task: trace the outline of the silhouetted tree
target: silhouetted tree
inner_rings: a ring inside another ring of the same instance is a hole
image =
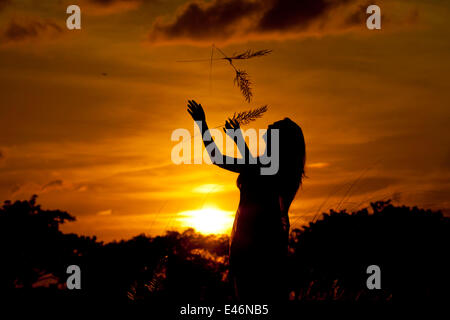
[[[40,206],[36,204],[37,195],[33,195],[29,201],[17,201],[13,203],[6,200],[0,210],[0,244],[3,262],[1,265],[0,281],[3,288],[21,287],[30,288],[35,281],[41,276],[47,273],[51,273],[60,274],[60,258],[68,253],[62,240],[63,235],[59,229],[60,224],[69,221],[73,221],[76,219],[66,212],[58,210],[42,210]]]
[[[0,265],[0,289],[10,295],[19,292],[29,297],[52,298],[79,298],[91,301],[132,301],[136,303],[155,303],[159,301],[203,301],[216,302],[233,300],[233,291],[228,276],[228,262],[229,240],[227,236],[206,236],[189,229],[183,232],[169,231],[164,235],[152,237],[139,235],[129,240],[116,241],[105,244],[89,237],[63,233],[58,229],[62,223],[74,221],[74,217],[66,212],[57,210],[43,210],[36,202],[36,195],[28,201],[5,202],[0,209],[0,246],[3,261]],[[289,258],[286,272],[292,299],[304,301],[327,301],[331,300],[384,302],[399,298],[427,300],[447,297],[449,264],[447,256],[450,233],[449,218],[437,212],[415,208],[393,206],[389,201],[372,203],[371,210],[365,209],[352,213],[331,211],[302,229],[292,230],[289,242]],[[65,288],[66,268],[72,264],[80,265],[82,272],[82,291],[70,291]],[[380,266],[382,290],[368,290],[366,286],[366,268],[373,264]],[[35,288],[38,281],[49,274],[57,279],[57,285],[44,289]]]
[[[291,254],[290,256],[291,290],[295,292],[297,299],[309,300],[390,300],[393,294],[396,298],[417,299],[434,299],[442,297],[448,290],[448,272],[450,265],[446,256],[450,238],[450,219],[443,216],[441,212],[405,207],[395,207],[389,201],[371,203],[372,213],[365,209],[352,213],[331,211],[319,220],[310,224],[302,229],[293,230],[290,239]],[[382,289],[370,291],[366,286],[366,268],[373,263],[381,268]]]

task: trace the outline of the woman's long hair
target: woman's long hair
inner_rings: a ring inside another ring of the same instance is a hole
[[[288,209],[296,194],[300,186],[305,175],[305,163],[306,155],[304,135],[301,128],[289,118],[285,118],[270,125],[266,135],[266,153],[271,150],[271,135],[269,131],[272,129],[279,129],[279,168],[277,173],[273,176],[267,176],[272,178],[270,183],[276,190],[283,199],[284,204],[288,207],[284,209]],[[240,189],[243,184],[252,182],[250,181],[256,177],[242,172],[237,179],[237,184]]]
[[[279,129],[279,169],[276,175],[277,181],[277,186],[280,191],[280,195],[284,198],[285,202],[290,205],[294,198],[302,182],[305,172],[306,150],[304,136],[301,128],[289,118],[287,118],[276,122],[268,128],[272,129]]]

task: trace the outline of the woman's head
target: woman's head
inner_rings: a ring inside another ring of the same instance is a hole
[[[279,169],[276,175],[279,182],[279,186],[292,200],[300,185],[304,176],[304,171],[306,155],[304,135],[301,128],[289,118],[285,118],[268,126],[268,130],[264,137],[267,145],[266,150],[274,150],[272,143],[274,143],[271,138],[271,130],[275,129],[278,130],[279,156]]]
[[[266,142],[266,157],[270,159],[269,165],[272,165],[271,161],[276,157],[278,161],[278,169],[274,175],[266,175],[266,177],[273,178],[265,181],[270,181],[270,186],[265,186],[270,188],[284,198],[285,203],[290,204],[295,196],[304,176],[305,159],[306,157],[304,136],[300,127],[289,118],[285,118],[268,126],[268,129],[263,138]],[[252,182],[255,178],[253,174],[247,174],[247,172],[242,172],[239,176],[237,182],[239,188],[247,182]],[[272,134],[275,129],[279,131],[273,135],[274,141],[272,142]],[[272,143],[278,143],[278,148],[274,147]],[[277,155],[271,153],[279,151]],[[261,173],[258,169],[260,175]]]

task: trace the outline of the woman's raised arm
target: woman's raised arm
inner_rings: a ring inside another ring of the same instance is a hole
[[[246,165],[242,164],[239,164],[236,158],[226,156],[221,153],[210,134],[209,133],[209,129],[206,122],[206,118],[205,113],[202,106],[193,100],[188,100],[188,112],[196,123],[201,125],[200,127],[203,141],[211,159],[212,163],[222,168],[230,171],[239,173],[243,170]],[[210,144],[214,144],[211,148]]]
[[[224,132],[232,139],[233,139],[237,146],[239,151],[245,162],[245,164],[257,164],[257,159],[253,157],[249,149],[245,140],[239,124],[237,120],[229,119],[225,123]]]

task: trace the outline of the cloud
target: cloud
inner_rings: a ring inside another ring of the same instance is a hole
[[[41,191],[47,191],[51,189],[58,188],[63,186],[63,181],[58,179],[58,180],[51,181],[43,186],[42,185]]]
[[[261,1],[249,0],[214,0],[209,2],[199,1],[191,1],[179,8],[174,19],[169,21],[159,17],[153,25],[149,35],[149,40],[154,43],[159,42],[197,42],[219,40],[229,40],[233,38],[257,38],[278,37],[282,35],[303,34],[307,32],[324,32],[348,28],[354,24],[360,24],[360,20],[355,18],[355,9],[361,6],[361,1],[357,0],[265,0]],[[334,14],[330,14],[334,9],[338,11]]]
[[[1,42],[5,43],[12,42],[20,42],[28,40],[38,39],[43,38],[48,38],[59,34],[63,32],[63,28],[51,21],[45,21],[31,20],[33,21],[23,22],[11,21],[6,28],[5,28],[0,36]]]
[[[209,3],[199,2],[189,2],[180,9],[178,14],[174,21],[165,23],[162,19],[158,19],[153,26],[150,36],[150,41],[156,41],[164,39],[168,40],[181,38],[202,40],[206,40],[214,38],[227,38],[237,33],[239,28],[245,18],[250,17],[261,11],[263,6],[264,1],[258,2],[246,0],[215,0]]]
[[[80,5],[86,13],[94,15],[106,15],[120,13],[130,10],[134,10],[141,6],[144,2],[155,3],[160,0],[84,0]]]
[[[6,6],[10,4],[10,0],[0,0],[0,11],[2,11]]]
[[[316,163],[306,164],[307,169],[308,168],[315,168],[319,169],[327,167],[330,165],[328,162],[314,162]]]
[[[111,6],[115,5],[119,3],[139,3],[142,1],[140,0],[89,0],[89,2],[97,5],[106,6]]]
[[[298,29],[302,30],[306,28],[317,19],[321,18],[332,9],[337,7],[342,4],[353,2],[352,0],[311,0],[278,0],[273,2],[273,5],[263,15],[259,21],[257,28],[260,31],[274,31]]]
[[[97,212],[97,215],[104,216],[111,215],[112,213],[112,209],[106,209],[108,210],[104,210]]]
[[[43,193],[54,190],[60,190],[64,187],[70,186],[70,184],[64,186],[64,182],[60,179],[56,179],[44,184],[32,181],[28,182],[15,183],[10,190],[12,197],[20,194],[24,195],[27,194],[31,195],[32,194],[38,194]]]

